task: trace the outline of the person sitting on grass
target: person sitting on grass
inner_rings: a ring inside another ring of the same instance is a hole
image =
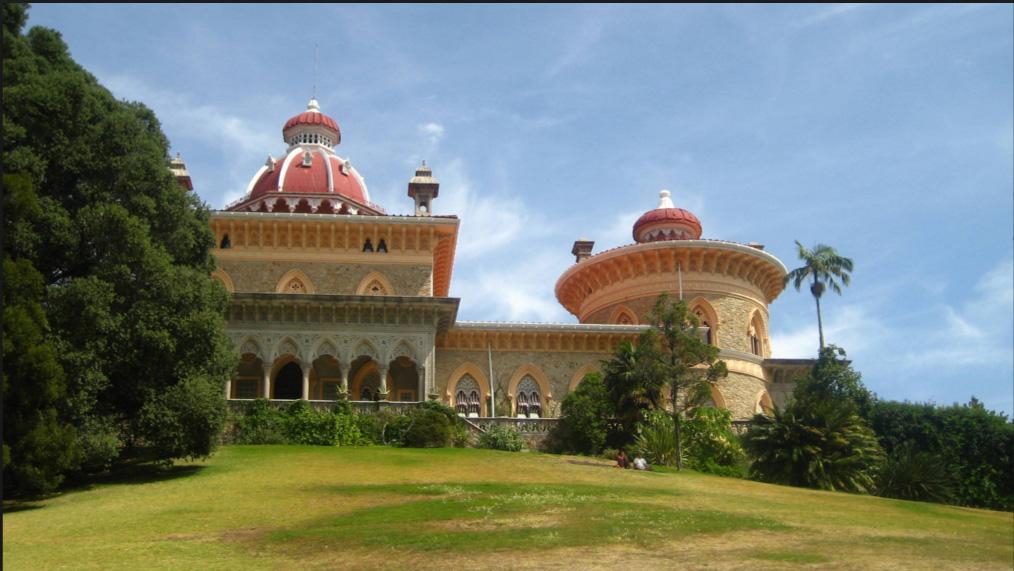
[[[652,470],[650,466],[642,455],[637,455],[633,462],[634,468],[637,470],[648,471]]]
[[[623,449],[620,449],[616,457],[616,465],[615,467],[619,468],[628,469],[630,466],[630,462]]]

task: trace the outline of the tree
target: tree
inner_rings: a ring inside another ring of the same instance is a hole
[[[688,408],[699,405],[710,396],[710,389],[713,384],[728,374],[726,364],[718,359],[719,349],[705,342],[698,330],[700,323],[684,301],[672,302],[664,292],[657,300],[648,317],[658,333],[656,338],[660,345],[661,361],[659,365],[662,376],[670,390],[670,401],[675,427],[676,449],[676,466],[678,470],[682,469],[682,433],[683,415]]]
[[[7,211],[2,230],[6,252],[13,261],[29,263],[42,277],[42,306],[49,329],[47,336],[65,379],[65,397],[59,400],[58,423],[75,428],[85,468],[100,469],[118,456],[137,455],[159,460],[207,454],[222,423],[224,407],[223,386],[236,361],[224,329],[228,293],[208,277],[214,266],[208,208],[180,186],[168,170],[169,146],[153,113],[141,104],[118,101],[71,58],[59,32],[37,27],[22,35],[26,11],[24,4],[3,4],[3,146],[6,172],[26,176],[38,208]]]
[[[850,282],[850,273],[853,269],[853,261],[838,254],[832,247],[822,244],[817,244],[812,250],[808,250],[797,239],[798,256],[806,264],[789,272],[784,279],[786,286],[791,281],[798,292],[805,281],[811,281],[810,290],[816,300],[820,349],[823,350],[825,345],[822,327],[822,319],[820,307],[820,298],[828,287],[841,296],[843,285],[848,286]]]
[[[863,407],[869,407],[872,397],[862,384],[859,374],[852,370],[844,351],[832,345],[821,350],[819,358],[806,377],[798,380],[791,399],[784,410],[775,409],[772,416],[757,414],[743,439],[744,447],[753,460],[750,469],[751,477],[764,481],[796,486],[860,493],[868,493],[874,490],[878,470],[883,459],[883,452],[872,429],[868,426],[860,414]]]
[[[668,389],[668,399],[674,426],[676,468],[682,470],[682,417],[690,407],[697,406],[709,397],[711,385],[728,374],[725,363],[717,359],[719,350],[705,342],[699,332],[699,321],[684,301],[672,302],[666,294],[662,294],[649,314],[648,321],[654,325],[640,336],[636,345],[628,343],[621,344],[613,358],[603,364],[608,395],[629,437],[633,434],[633,425],[642,420],[646,410],[663,408],[663,390]]]
[[[551,448],[561,452],[572,452],[582,454],[599,454],[605,447],[609,430],[609,421],[613,415],[609,402],[604,381],[599,373],[590,373],[583,378],[574,391],[569,392],[562,401],[560,418],[554,427],[551,437]]]
[[[628,444],[635,436],[637,424],[643,420],[645,411],[660,408],[664,401],[662,395],[664,381],[658,368],[658,364],[662,358],[658,351],[659,343],[646,337],[647,333],[636,344],[629,341],[621,342],[611,359],[603,362],[602,371],[606,394],[614,417],[619,424],[622,444]]]

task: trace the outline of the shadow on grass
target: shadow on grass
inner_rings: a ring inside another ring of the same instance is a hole
[[[325,486],[315,487],[317,497],[359,498],[361,508],[314,519],[300,526],[271,531],[264,537],[277,548],[304,553],[332,546],[340,549],[383,548],[413,552],[434,551],[490,551],[525,545],[531,548],[553,548],[621,543],[646,547],[679,537],[703,533],[719,534],[747,530],[782,531],[789,527],[771,519],[675,506],[667,500],[679,494],[651,488],[603,486],[579,484],[509,484],[498,482],[446,483]]]
[[[3,512],[6,514],[39,509],[45,507],[41,504],[16,500],[12,501],[3,501]]]
[[[27,496],[13,500],[5,500],[3,504],[4,513],[10,513],[38,509],[46,507],[44,503],[37,503],[69,493],[91,490],[99,486],[118,485],[138,485],[170,481],[182,478],[192,477],[201,473],[207,467],[193,465],[165,466],[149,463],[132,463],[117,466],[105,472],[80,476],[67,480],[57,492],[43,495]]]

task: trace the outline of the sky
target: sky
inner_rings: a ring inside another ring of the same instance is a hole
[[[762,243],[790,269],[799,265],[794,241],[829,244],[856,263],[849,288],[821,299],[826,339],[845,348],[867,386],[883,398],[949,404],[975,398],[1010,416],[1014,407],[1014,7],[1010,5],[482,6],[348,5],[36,5],[30,9],[28,23],[60,30],[74,58],[119,98],[143,102],[155,111],[174,150],[184,157],[199,196],[214,209],[239,198],[268,155],[282,155],[281,126],[314,96],[342,129],[341,154],[364,176],[373,200],[395,215],[414,211],[406,183],[423,159],[442,183],[433,211],[462,219],[450,295],[461,298],[459,320],[577,322],[554,298],[555,279],[572,264],[571,245],[582,236],[595,241],[595,252],[630,243],[632,222],[657,204],[659,189],[671,189],[675,203],[701,218],[705,238]],[[816,311],[812,295],[789,288],[770,306],[773,357],[814,357],[817,348]]]

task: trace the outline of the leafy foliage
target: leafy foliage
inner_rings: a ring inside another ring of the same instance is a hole
[[[732,416],[731,411],[702,406],[693,409],[685,423],[686,453],[689,467],[698,471],[722,475],[742,477],[746,457],[738,437],[732,430]]]
[[[40,303],[43,293],[42,277],[26,259],[15,261],[4,255],[3,262],[4,285],[3,292],[3,408],[3,445],[4,489],[6,494],[37,494],[52,491],[61,483],[66,472],[77,467],[81,454],[74,428],[60,422],[58,406],[66,393],[64,372],[57,360],[56,352],[47,335],[48,324]]]
[[[645,413],[645,420],[638,425],[638,432],[633,447],[635,453],[642,455],[652,464],[663,466],[676,466],[676,456],[677,452],[673,417],[662,410],[653,410]]]
[[[516,452],[520,451],[524,448],[524,443],[518,431],[513,427],[501,425],[494,425],[485,432],[480,435],[477,444],[477,448],[482,448]]]
[[[772,417],[757,415],[744,438],[744,447],[753,458],[749,475],[755,479],[774,483],[836,491],[868,493],[874,490],[877,469],[883,456],[875,435],[858,415],[832,401],[806,407],[790,406],[783,411],[776,410]]]
[[[600,453],[606,444],[609,431],[609,422],[612,412],[607,395],[606,387],[600,374],[592,373],[585,376],[574,390],[566,395],[561,405],[561,414],[550,435],[551,449],[557,452],[568,452],[593,455]]]
[[[37,27],[22,35],[26,5],[3,4],[3,141],[5,170],[29,181],[5,196],[4,245],[16,268],[35,268],[42,280],[34,299],[44,310],[49,329],[34,317],[44,338],[34,338],[28,329],[11,330],[12,344],[40,345],[33,358],[47,366],[27,368],[46,377],[40,384],[60,406],[12,400],[11,417],[38,418],[48,437],[39,432],[31,451],[4,437],[12,455],[9,476],[26,457],[52,459],[44,487],[52,487],[60,475],[78,468],[101,469],[117,458],[132,456],[162,460],[208,455],[224,416],[223,383],[237,362],[223,330],[227,293],[208,276],[215,265],[209,251],[212,241],[206,205],[179,186],[167,168],[168,144],[153,113],[141,104],[120,102],[72,60],[59,32]],[[65,453],[60,460],[43,449],[57,441]]]
[[[413,409],[409,414],[410,422],[401,439],[401,444],[406,447],[421,448],[437,448],[450,446],[452,440],[451,423],[447,416],[440,411],[426,408]]]
[[[786,286],[791,282],[798,292],[805,281],[811,280],[810,290],[815,299],[818,317],[819,345],[821,352],[825,347],[820,306],[820,299],[825,291],[829,288],[841,296],[842,287],[850,284],[850,273],[853,269],[853,261],[849,258],[842,256],[833,248],[824,244],[818,244],[811,250],[807,249],[797,239],[796,243],[799,258],[803,261],[804,265],[787,273],[783,281]]]
[[[267,399],[257,399],[246,404],[244,409],[234,420],[236,434],[235,441],[241,444],[298,444],[328,446],[351,446],[369,444],[369,439],[362,431],[359,417],[368,415],[356,415],[345,401],[330,409],[316,409],[305,401],[296,401],[284,409],[273,406]]]
[[[945,406],[915,403],[883,401],[874,404],[870,413],[870,423],[885,450],[893,457],[900,457],[925,455],[936,459],[936,464],[946,470],[953,494],[949,501],[962,505],[1009,510],[1014,508],[1014,425],[1003,415],[986,409],[974,397],[968,404]],[[885,481],[881,486],[886,490],[897,488]],[[937,500],[927,495],[927,499]]]
[[[940,457],[914,450],[911,446],[897,448],[887,459],[878,478],[876,494],[880,496],[910,500],[918,500],[945,503],[951,500],[953,496],[952,480],[946,465]]]
[[[789,405],[783,410],[775,410],[773,416],[757,415],[744,438],[743,446],[753,459],[750,469],[751,477],[764,481],[804,487],[861,493],[874,492],[878,468],[883,459],[883,452],[874,433],[859,414],[864,402],[871,397],[845,359],[845,351],[830,345],[821,350],[820,357],[806,378],[798,380]]]

